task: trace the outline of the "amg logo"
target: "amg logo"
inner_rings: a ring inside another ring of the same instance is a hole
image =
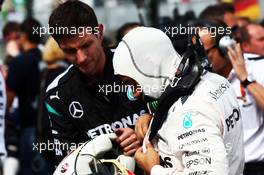
[[[197,171],[189,173],[189,175],[208,175],[211,174],[209,173],[213,171],[211,171],[205,170],[207,171]]]
[[[198,129],[187,132],[179,136],[178,135],[178,140],[180,140],[192,135],[199,134],[197,133],[205,132],[205,130],[203,127],[202,129]]]
[[[230,86],[228,83],[223,83],[213,92],[209,91],[211,92],[209,92],[211,97],[217,101],[225,92]]]
[[[189,151],[185,153],[185,157],[189,157],[195,155],[199,155],[200,154],[200,150],[196,150],[198,151]]]

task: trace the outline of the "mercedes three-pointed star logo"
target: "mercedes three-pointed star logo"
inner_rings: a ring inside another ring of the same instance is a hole
[[[69,111],[72,117],[75,118],[80,118],[82,117],[84,112],[82,107],[80,103],[76,101],[74,101],[70,104],[69,109]]]

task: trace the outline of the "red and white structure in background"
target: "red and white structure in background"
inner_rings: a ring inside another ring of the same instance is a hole
[[[234,2],[236,13],[239,16],[246,16],[251,18],[249,19],[255,20],[261,17],[261,7],[259,1],[260,0],[234,0]]]
[[[239,16],[244,16],[248,17],[252,20],[254,21],[264,16],[264,14],[261,14],[261,7],[264,8],[264,1],[262,0],[168,0],[168,2],[173,3],[173,2],[176,3],[180,4],[181,3],[184,7],[184,4],[188,4],[188,5],[192,6],[193,10],[196,11],[196,7],[194,6],[201,4],[205,4],[205,6],[204,7],[210,4],[211,3],[223,2],[234,3],[234,6],[236,11],[236,15]],[[262,13],[264,13],[263,11]]]

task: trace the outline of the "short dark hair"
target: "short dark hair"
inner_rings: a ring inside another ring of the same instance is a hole
[[[135,28],[136,27],[141,26],[143,25],[137,22],[129,22],[131,23],[126,23],[120,27],[117,31],[116,39],[118,43],[119,42],[122,40],[122,39],[124,35],[124,32],[129,29]]]
[[[191,26],[202,28],[208,28],[206,29],[214,28],[218,30],[219,28],[226,29],[228,27],[223,21],[219,20],[210,20],[212,21],[200,19],[198,20],[192,21]],[[221,38],[227,35],[230,36],[230,33],[229,35],[225,29],[223,32],[215,32],[215,36],[211,38],[213,39],[213,41],[222,57],[225,57],[225,55],[224,51],[221,50],[219,46],[219,41],[220,43]]]
[[[248,30],[248,25],[244,26],[243,26],[238,29],[237,34],[237,36],[238,34],[237,39],[239,43],[243,43],[250,42],[250,38],[251,38],[249,33]]]
[[[251,23],[251,19],[250,18],[245,16],[240,16],[242,17],[237,17],[238,20],[243,20],[247,22],[247,23]]]
[[[214,28],[219,29],[217,28],[222,28],[226,29],[228,26],[221,20],[210,20],[212,21],[200,19],[198,20],[192,21],[191,26],[202,28],[208,28],[206,29]],[[214,38],[213,36],[214,41],[217,46],[218,47],[220,39],[224,36],[229,35],[225,29],[223,32],[216,32]]]
[[[222,11],[225,13],[235,13],[235,9],[233,4],[231,3],[220,3],[219,5],[221,9],[222,7]]]
[[[69,28],[76,27],[74,28],[83,27],[92,27],[92,30],[93,29],[98,26],[98,23],[97,18],[93,9],[88,5],[80,1],[76,0],[69,0],[64,3],[59,5],[52,13],[49,19],[49,27],[56,28],[61,27],[71,29]],[[55,32],[50,35],[57,41],[63,38],[68,38],[66,37],[73,36],[69,33],[57,33]]]
[[[20,26],[21,30],[22,33],[26,34],[27,37],[29,41],[33,43],[38,44],[40,43],[41,39],[40,35],[35,33],[36,28],[37,29],[39,30],[41,27],[40,23],[35,19],[33,18],[28,18],[24,20]]]
[[[223,18],[224,12],[223,14],[222,10],[219,5],[211,5],[209,6],[208,6],[203,10],[199,16],[200,19],[213,20],[217,19],[222,20]]]
[[[20,27],[19,23],[18,23],[14,21],[9,21],[11,22],[7,22],[3,28],[3,35],[4,39],[6,37],[13,32],[18,32],[20,31]]]
[[[222,20],[222,22],[224,18],[224,14],[227,13],[234,13],[235,11],[235,10],[232,4],[230,3],[220,3],[222,4],[211,5],[207,7],[203,10],[199,16],[199,18],[209,20]]]

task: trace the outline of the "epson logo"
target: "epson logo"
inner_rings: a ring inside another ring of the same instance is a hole
[[[189,168],[192,166],[203,165],[208,164],[206,165],[211,164],[211,157],[207,157],[209,158],[203,158],[191,160],[186,163],[186,167]]]
[[[198,129],[187,132],[179,136],[178,135],[178,140],[184,139],[185,138],[189,136],[190,136],[203,132],[205,132],[205,130],[203,127],[202,129]]]

